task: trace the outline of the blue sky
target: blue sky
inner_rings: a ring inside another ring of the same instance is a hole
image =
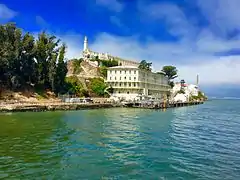
[[[81,57],[82,44],[84,35],[88,35],[90,49],[102,52],[106,52],[129,59],[140,60],[144,59],[153,62],[154,70],[159,70],[164,65],[174,65],[178,67],[180,77],[191,83],[195,82],[196,75],[200,74],[200,81],[203,86],[218,85],[240,86],[240,18],[239,14],[240,0],[145,0],[62,0],[58,1],[48,0],[37,1],[29,0],[0,0],[0,23],[4,23],[13,21],[26,32],[27,31],[36,34],[42,30],[46,30],[60,38],[67,43],[68,49],[67,58]]]

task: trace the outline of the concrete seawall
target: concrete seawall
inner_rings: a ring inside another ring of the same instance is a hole
[[[200,102],[194,102],[176,103],[172,103],[164,105],[163,103],[155,105],[153,104],[148,104],[130,103],[126,105],[107,103],[60,103],[62,102],[55,103],[57,102],[51,103],[11,103],[13,104],[9,103],[0,104],[0,112],[29,112],[50,111],[61,111],[74,110],[95,109],[106,108],[123,107],[133,108],[154,109],[159,109],[172,108],[188,106],[195,105],[203,104],[204,102],[202,101]]]
[[[30,112],[49,111],[57,111],[74,110],[91,109],[108,108],[119,107],[118,105],[110,104],[111,103],[97,104],[86,104],[80,103],[82,104],[72,103],[54,103],[42,104],[38,103],[40,104],[10,104],[0,105],[0,112]]]

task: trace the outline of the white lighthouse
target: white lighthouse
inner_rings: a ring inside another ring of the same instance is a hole
[[[83,51],[86,51],[88,48],[88,40],[86,35],[84,39],[84,44]]]

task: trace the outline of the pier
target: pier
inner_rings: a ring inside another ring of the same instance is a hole
[[[127,107],[136,108],[153,109],[159,109],[172,108],[181,107],[197,105],[202,104],[205,102],[203,101],[192,101],[190,102],[169,102],[171,103],[163,102],[140,102],[126,103],[125,106]]]

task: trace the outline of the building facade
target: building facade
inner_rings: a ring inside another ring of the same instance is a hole
[[[87,60],[97,58],[101,60],[116,60],[118,61],[118,65],[121,66],[133,66],[137,67],[139,66],[139,62],[135,61],[122,59],[123,58],[113,56],[107,53],[103,53],[95,52],[89,49],[88,46],[88,40],[86,36],[85,35],[84,41],[84,45],[82,54],[83,58],[83,59],[87,61]]]
[[[164,74],[159,74],[142,70],[141,71],[138,67],[132,66],[115,66],[117,67],[112,67],[108,69],[107,74],[107,78],[106,82],[107,82],[109,86],[113,88],[113,92],[112,96],[120,99],[131,100],[139,100],[152,98],[155,99],[162,99],[169,92],[170,88],[168,84],[168,81]]]

